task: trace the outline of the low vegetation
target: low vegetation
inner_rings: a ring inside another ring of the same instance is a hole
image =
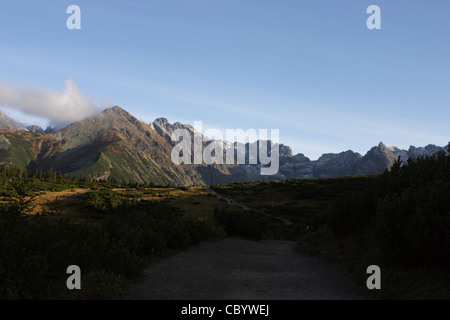
[[[281,216],[291,221],[292,225],[279,229],[289,239],[298,241],[300,250],[322,255],[334,262],[353,275],[361,286],[365,286],[367,266],[374,264],[380,266],[382,271],[382,290],[374,292],[375,297],[398,299],[450,299],[450,277],[448,270],[450,259],[450,158],[442,152],[435,156],[410,160],[406,166],[399,161],[388,171],[376,176],[326,179],[291,180],[279,182],[242,183],[231,185],[218,186],[214,189],[219,193],[227,195],[266,214]],[[280,238],[280,234],[271,233],[273,237]]]
[[[300,250],[325,256],[353,275],[361,286],[365,286],[366,268],[374,264],[380,266],[382,271],[382,290],[376,292],[374,297],[389,298],[450,298],[450,277],[447,270],[450,260],[450,158],[442,153],[432,157],[419,159],[404,165],[399,161],[391,169],[378,176],[291,180],[272,182],[247,182],[212,187],[214,193],[207,193],[203,187],[157,187],[147,184],[124,184],[120,182],[105,181],[101,182],[69,177],[53,172],[32,172],[3,165],[0,173],[0,299],[111,299],[119,297],[125,284],[138,276],[148,263],[179,250],[186,249],[208,239],[236,236],[254,240],[267,239],[298,240]],[[66,290],[66,270],[69,265],[78,265],[83,271],[83,290]],[[56,200],[46,206],[35,207],[44,194],[53,193],[60,194],[74,193],[77,198]],[[230,205],[224,198],[233,199],[234,205]],[[223,197],[221,202],[216,195]]]
[[[4,200],[0,206],[0,299],[44,299],[51,298],[74,299],[108,299],[118,297],[125,282],[139,275],[143,268],[151,259],[167,255],[171,252],[193,246],[204,240],[223,236],[223,230],[207,217],[191,217],[184,215],[167,201],[142,200],[136,193],[118,193],[106,184],[88,189],[84,198],[84,214],[86,219],[81,223],[52,211],[45,210],[34,214],[29,214],[33,207],[33,201],[44,188],[63,188],[75,187],[72,180],[61,177],[61,180],[48,181],[48,174],[40,179],[26,172],[12,168],[3,168],[2,185],[1,191]],[[83,290],[66,290],[66,268],[71,265],[78,265],[83,271]]]

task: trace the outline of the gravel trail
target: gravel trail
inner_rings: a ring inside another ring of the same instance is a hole
[[[197,247],[152,264],[147,269],[143,280],[139,283],[132,285],[124,298],[138,300],[142,299],[149,300],[267,300],[273,299],[282,300],[344,299],[351,300],[368,299],[367,291],[354,285],[350,279],[320,258],[303,254],[295,250],[296,243],[287,241],[249,241],[240,239],[229,238],[222,240],[202,243]]]

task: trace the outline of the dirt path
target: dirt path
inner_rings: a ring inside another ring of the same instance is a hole
[[[206,192],[211,194],[215,194],[218,199],[226,201],[229,205],[236,206],[241,208],[247,211],[252,210],[252,209],[245,205],[231,198],[222,195],[213,190],[208,187],[206,187]],[[261,211],[261,213],[269,217],[277,219],[283,221],[286,225],[290,225],[293,223],[288,220],[284,218],[277,216],[271,215]]]
[[[227,239],[219,241],[202,243],[197,247],[152,265],[145,271],[145,279],[141,282],[132,286],[126,295],[124,299],[173,300],[196,300],[200,299],[211,300],[231,299],[240,300],[268,300],[273,299],[286,300],[315,299],[368,299],[366,290],[355,287],[347,277],[319,258],[304,255],[295,250],[296,243],[285,241],[262,241],[258,242],[235,239]]]
[[[232,198],[226,197],[209,188],[210,187],[206,187],[206,192],[211,194],[215,194],[216,196],[219,200],[223,200],[227,202],[230,205],[239,207],[247,211],[251,210],[250,208],[245,205],[234,200]]]

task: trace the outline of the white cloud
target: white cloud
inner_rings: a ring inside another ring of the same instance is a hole
[[[51,124],[59,128],[74,122],[96,114],[100,110],[90,98],[83,96],[75,82],[71,79],[65,81],[65,88],[64,92],[60,92],[50,89],[40,87],[29,84],[23,88],[19,88],[9,84],[0,83],[0,106],[17,109],[27,114],[45,118],[49,120]]]

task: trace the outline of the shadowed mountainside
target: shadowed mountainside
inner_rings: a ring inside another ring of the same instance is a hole
[[[431,145],[421,148],[410,147],[408,151],[393,147],[388,148],[382,143],[374,147],[363,156],[350,150],[337,154],[324,154],[315,162],[301,154],[293,155],[291,149],[283,144],[279,144],[280,166],[278,173],[272,176],[260,176],[261,163],[250,164],[248,153],[251,144],[242,145],[238,143],[220,142],[224,148],[230,146],[235,150],[235,160],[239,152],[245,152],[245,164],[216,164],[190,164],[176,165],[171,160],[172,149],[178,142],[172,141],[171,136],[175,129],[186,129],[190,132],[193,143],[194,134],[198,134],[202,140],[203,151],[213,141],[196,132],[192,126],[179,123],[171,124],[164,118],[160,118],[149,124],[140,121],[121,108],[117,106],[105,110],[100,114],[72,124],[56,132],[33,126],[26,127],[8,117],[2,112],[0,116],[0,163],[7,163],[23,168],[46,171],[53,170],[72,176],[93,178],[98,180],[109,179],[127,182],[150,183],[160,185],[209,185],[249,181],[331,177],[378,174],[390,167],[400,157],[405,162],[410,158],[433,155],[444,148]],[[272,142],[267,141],[269,153],[273,146]]]

